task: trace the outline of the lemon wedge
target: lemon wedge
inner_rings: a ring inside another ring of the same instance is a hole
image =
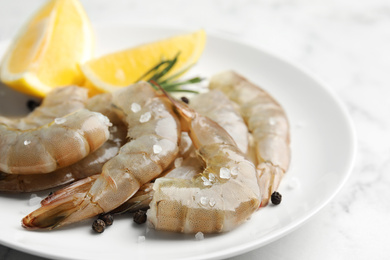
[[[127,86],[135,82],[154,66],[164,60],[173,59],[179,53],[178,59],[176,63],[168,73],[163,77],[168,77],[180,71],[189,67],[197,62],[204,49],[206,41],[206,34],[204,30],[199,30],[191,33],[179,35],[158,41],[141,45],[136,47],[108,54],[99,58],[93,59],[82,65],[81,69],[86,79],[85,86],[91,89],[96,93],[107,92],[111,92],[121,87]]]
[[[51,0],[39,9],[28,23],[24,26],[16,37],[3,58],[0,69],[0,78],[4,83],[21,92],[35,96],[43,97],[51,90],[56,87],[73,84],[82,85],[85,79],[80,69],[80,64],[92,58],[94,46],[94,38],[89,20],[82,6],[78,0]]]

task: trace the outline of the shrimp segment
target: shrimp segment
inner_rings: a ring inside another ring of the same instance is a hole
[[[118,114],[128,125],[128,137],[130,141],[121,148],[119,154],[107,162],[98,178],[84,184],[85,189],[79,189],[75,191],[71,189],[64,189],[57,192],[57,198],[47,203],[24,218],[22,223],[25,228],[33,229],[44,228],[51,229],[92,217],[99,214],[108,212],[118,207],[126,201],[143,185],[159,175],[175,158],[178,152],[178,145],[180,130],[180,125],[173,112],[169,103],[166,98],[158,96],[155,90],[147,82],[140,82],[112,93],[112,105]]]
[[[289,146],[290,140],[288,119],[282,107],[266,92],[235,72],[228,71],[215,75],[210,82],[210,89],[216,89],[221,91],[240,106],[240,111],[254,139],[260,189],[262,193],[262,202],[261,206],[267,205],[271,195],[278,187],[282,178],[289,167],[290,159],[290,150]]]
[[[204,232],[208,233],[229,231],[244,222],[260,205],[260,193],[256,177],[256,170],[253,164],[245,158],[244,154],[240,151],[233,140],[227,132],[212,120],[197,113],[183,104],[171,99],[179,115],[183,131],[187,131],[199,155],[205,163],[206,167],[202,173],[191,179],[167,178],[163,177],[156,180],[153,188],[155,192],[147,214],[149,222],[155,229],[188,233]]]
[[[6,125],[10,128],[13,128],[21,130],[26,130],[31,129],[47,124],[51,123],[55,118],[59,118],[83,108],[88,98],[88,91],[87,89],[75,86],[68,86],[66,87],[56,88],[50,92],[48,94],[43,100],[41,105],[35,109],[30,113],[26,116],[21,118],[14,118],[0,117],[0,124]]]
[[[0,172],[0,191],[13,192],[34,192],[48,189],[67,184],[71,182],[85,178],[92,175],[101,173],[103,165],[106,162],[117,154],[120,148],[124,143],[126,132],[125,126],[119,125],[110,127],[110,138],[97,150],[78,162],[69,166],[57,170],[48,174],[5,174]]]
[[[231,137],[233,138],[237,145],[244,154],[247,153],[248,147],[248,130],[238,110],[234,107],[234,103],[225,96],[221,91],[215,90],[211,90],[211,91],[204,93],[198,95],[191,99],[189,106],[202,115],[206,116],[217,123],[228,132]]]
[[[48,173],[62,167],[70,165],[78,161],[97,149],[109,138],[109,133],[108,128],[110,124],[108,118],[99,113],[92,112],[85,109],[80,110],[58,119],[59,120],[34,129],[26,130],[20,130],[8,127],[9,126],[0,123],[0,171],[11,174],[29,174]]]

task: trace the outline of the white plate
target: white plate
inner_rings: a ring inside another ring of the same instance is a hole
[[[0,235],[0,243],[15,249],[45,257],[71,259],[119,259],[123,258],[140,259],[211,259],[235,256],[262,246],[283,236],[295,229],[326,205],[335,195],[346,181],[351,170],[355,153],[355,134],[351,122],[344,107],[330,90],[302,70],[271,54],[235,41],[209,34],[206,49],[198,64],[190,73],[208,77],[214,73],[228,69],[236,70],[271,93],[284,107],[290,120],[292,141],[292,161],[290,169],[279,190],[283,195],[283,202],[278,206],[269,206],[255,213],[250,220],[238,228],[228,233],[213,235],[205,235],[205,240],[197,241],[193,235],[174,234],[147,230],[145,225],[136,226],[128,216],[119,217],[103,234],[94,234],[90,227],[91,221],[59,230],[47,232],[34,232],[24,230],[20,224],[20,219],[37,207],[28,206],[29,194],[19,195],[0,194],[0,221],[2,225]],[[97,29],[98,55],[141,43],[184,32],[184,30],[125,26],[108,26]],[[27,98],[0,85],[0,114],[19,114],[27,111],[24,106]],[[146,240],[142,243],[137,242],[139,236],[145,236]],[[4,52],[5,42],[0,45],[0,53]],[[47,192],[37,194],[45,196]]]

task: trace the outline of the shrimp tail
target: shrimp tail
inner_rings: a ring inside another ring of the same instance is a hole
[[[41,207],[28,215],[22,220],[22,226],[28,229],[53,229],[59,226],[67,220],[65,219],[81,208],[89,190],[97,177],[97,175],[95,176],[89,177],[76,182],[69,186],[50,195],[41,202]]]
[[[121,214],[127,212],[131,212],[129,213],[135,212],[139,210],[147,210],[149,207],[149,205],[153,198],[154,192],[153,187],[154,183],[147,183],[140,187],[140,188],[131,198],[119,207],[112,211],[111,210],[111,214]]]
[[[276,191],[278,188],[280,183],[284,176],[285,172],[284,170],[277,166],[274,166],[272,163],[268,162],[264,162],[266,163],[262,163],[257,166],[257,170],[258,174],[257,173],[258,183],[260,188],[262,201],[260,207],[262,207],[267,206],[271,197],[272,193]]]

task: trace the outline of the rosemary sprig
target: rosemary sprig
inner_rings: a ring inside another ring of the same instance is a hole
[[[149,82],[157,89],[157,87],[151,82],[155,82],[168,92],[179,92],[200,93],[195,90],[185,89],[181,88],[185,85],[193,84],[201,82],[204,79],[199,77],[195,77],[182,81],[176,79],[178,78],[190,69],[193,65],[189,66],[166,78],[164,78],[167,74],[177,62],[180,52],[172,59],[168,60],[163,60],[159,63],[153,67],[143,75],[140,77],[138,81],[145,80]]]

